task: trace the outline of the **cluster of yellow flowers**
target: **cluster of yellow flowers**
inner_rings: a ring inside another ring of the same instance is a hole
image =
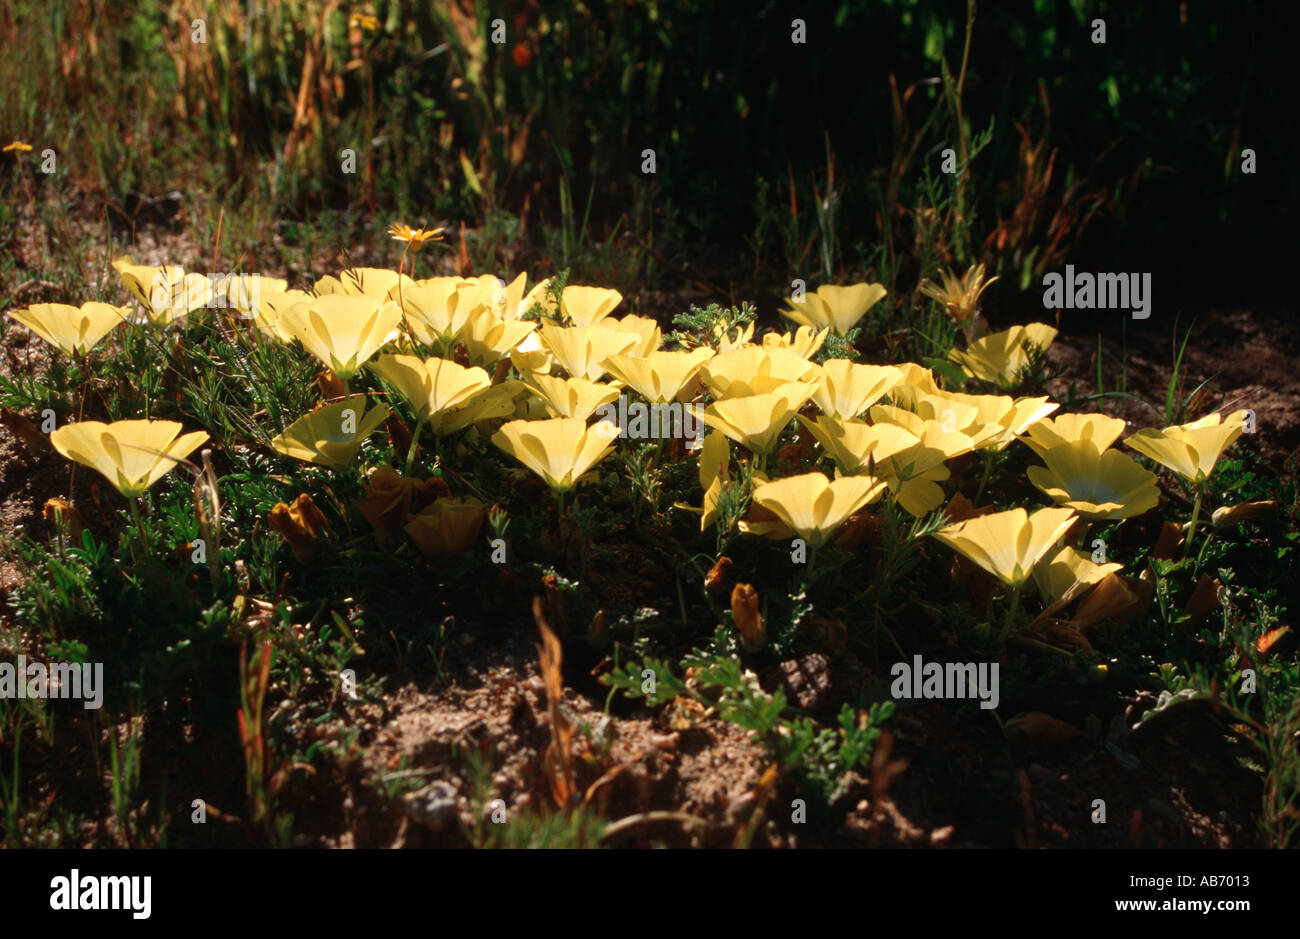
[[[971,452],[995,453],[1022,439],[1044,462],[1028,469],[1028,479],[1056,505],[1031,513],[1022,507],[968,518],[935,533],[938,538],[1018,592],[1045,557],[1038,582],[1046,594],[1060,596],[1076,581],[1094,581],[1115,567],[1095,564],[1071,547],[1055,548],[1077,520],[1120,519],[1145,513],[1160,501],[1156,476],[1113,447],[1124,421],[1098,414],[1064,414],[1046,397],[956,393],[942,389],[930,370],[914,363],[875,366],[843,359],[811,360],[831,332],[844,336],[886,292],[880,284],[822,287],[782,311],[798,328],[753,342],[753,328],[705,337],[697,348],[665,351],[656,321],[637,315],[614,316],[622,294],[596,286],[568,285],[556,297],[545,280],[525,292],[525,274],[507,284],[492,276],[415,278],[385,269],[357,268],[318,280],[311,291],[292,290],[277,280],[256,299],[231,287],[226,298],[274,342],[298,342],[342,381],[344,395],[293,422],[271,443],[282,455],[329,467],[345,467],[389,416],[389,407],[348,391],[350,381],[367,367],[409,402],[417,417],[404,472],[409,474],[422,427],[441,437],[480,422],[504,419],[490,440],[563,495],[614,449],[616,437],[590,420],[629,388],[651,404],[677,403],[698,413],[711,431],[687,445],[699,450],[702,531],[715,520],[723,488],[733,476],[733,443],[753,455],[753,504],[741,530],[770,538],[803,538],[814,550],[887,491],[902,509],[920,518],[944,505],[950,460]],[[138,496],[208,438],[168,421],[84,422],[59,428],[51,438],[59,452],[104,474],[126,496]],[[1245,411],[1129,436],[1126,445],[1186,478],[1199,491],[1226,447],[1242,432]],[[977,339],[950,356],[967,374],[1003,390],[1013,388],[1032,353],[1052,343],[1056,330],[1035,322]],[[128,315],[128,308],[90,302],[81,307],[44,303],[10,314],[68,355],[83,355]],[[207,280],[177,267],[146,268],[122,258],[114,266],[146,314],[161,324],[211,301]],[[818,446],[834,465],[834,479],[819,471],[779,478],[768,475],[782,434],[796,421],[808,434],[795,456],[810,457]],[[442,522],[467,506],[445,493],[427,498],[410,534],[420,545],[434,544]],[[384,467],[385,477],[373,480],[371,497],[410,509],[410,481]],[[982,274],[951,283],[951,312],[969,318],[982,287]],[[413,354],[417,345],[442,351],[428,358]],[[524,316],[540,306],[541,322]]]

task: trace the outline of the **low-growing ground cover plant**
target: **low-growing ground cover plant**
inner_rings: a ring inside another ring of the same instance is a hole
[[[1036,743],[1085,732],[1051,715],[1061,694],[1106,700],[1216,607],[1237,651],[1176,682],[1182,691],[1210,697],[1265,754],[1274,753],[1261,709],[1288,666],[1269,654],[1286,626],[1254,632],[1240,604],[1271,617],[1269,594],[1224,564],[1258,542],[1247,533],[1268,511],[1217,484],[1249,419],[1246,410],[1132,431],[1120,420],[1038,394],[1032,367],[1057,331],[1037,322],[973,340],[949,355],[963,370],[938,372],[917,362],[859,362],[853,345],[827,348],[888,291],[879,283],[820,290],[788,312],[799,330],[755,337],[744,310],[693,310],[668,337],[652,319],[615,315],[621,293],[549,278],[524,297],[525,276],[418,277],[380,268],[344,269],[298,287],[272,280],[229,308],[208,300],[157,316],[187,275],[180,266],[114,265],[133,304],[34,305],[9,314],[79,375],[77,386],[33,389],[5,379],[7,395],[55,402],[49,442],[68,462],[69,495],[48,501],[49,532],[15,545],[30,578],[17,594],[22,619],[62,654],[111,663],[110,703],[143,711],[177,699],[222,698],[221,661],[261,649],[239,710],[249,837],[284,842],[294,829],[293,793],[306,784],[320,754],[290,758],[292,728],[265,715],[267,693],[302,716],[329,713],[333,696],[376,696],[386,681],[381,661],[445,611],[519,619],[526,608],[553,650],[541,659],[550,683],[567,648],[586,649],[610,694],[684,709],[672,727],[715,713],[753,733],[771,772],[737,837],[746,843],[777,789],[839,817],[854,773],[884,774],[871,755],[898,704],[883,680],[894,662],[934,648],[930,622],[948,629],[950,658],[972,657],[1004,666],[999,727]],[[859,660],[882,680],[860,684],[842,704],[838,731],[809,717],[753,669],[808,653]],[[620,596],[599,568],[624,563],[606,545],[628,529],[671,573],[676,602]],[[561,798],[550,812],[573,812],[573,794],[609,776],[608,756],[574,766],[573,720],[559,710],[550,758],[536,771]],[[683,406],[701,420],[655,423],[655,434],[622,434],[601,410],[623,397],[650,407]],[[177,821],[138,809],[116,831],[129,842],[167,839]],[[975,286],[956,297],[924,288],[956,321],[971,322]],[[126,498],[115,505],[96,483],[76,485],[72,463],[94,469]],[[668,634],[695,648],[680,662],[662,658]],[[429,649],[436,664],[451,638],[440,630]],[[1274,564],[1293,563],[1279,543]]]

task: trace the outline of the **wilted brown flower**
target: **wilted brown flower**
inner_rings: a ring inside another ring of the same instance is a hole
[[[1082,733],[1075,726],[1043,712],[1034,711],[1020,714],[1007,721],[1005,731],[1008,737],[1013,739],[1022,736],[1035,744],[1044,745],[1059,744],[1067,742]]]
[[[1192,624],[1197,623],[1219,605],[1219,599],[1222,585],[1217,578],[1212,578],[1207,574],[1202,574],[1184,608],[1184,612],[1188,615]]]
[[[802,465],[803,450],[798,443],[782,446],[778,452],[778,465],[784,468],[797,469]]]
[[[765,638],[761,614],[759,610],[759,597],[754,587],[746,583],[738,583],[732,591],[731,600],[731,607],[733,618],[742,638],[742,645],[748,652],[755,652],[762,648]]]
[[[866,511],[860,511],[850,516],[834,539],[841,549],[851,551],[857,548],[867,541],[880,542],[880,523],[874,514]]]
[[[1183,540],[1183,536],[1180,526],[1174,522],[1166,521],[1163,525],[1159,536],[1151,551],[1151,557],[1159,559],[1172,559]]]
[[[1240,503],[1234,506],[1225,506],[1213,511],[1212,522],[1215,528],[1221,528],[1257,518],[1277,511],[1278,503],[1274,500],[1265,500]]]
[[[1045,639],[1052,644],[1062,648],[1071,649],[1091,650],[1093,647],[1089,640],[1072,624],[1060,619],[1051,618],[1043,621],[1039,626],[1039,630]]]
[[[270,511],[268,521],[270,527],[286,539],[299,562],[306,563],[316,552],[323,541],[334,538],[334,533],[326,518],[307,493],[302,493],[291,504],[277,503]]]
[[[810,643],[817,648],[835,654],[843,654],[847,648],[847,628],[843,621],[836,617],[817,611],[815,611],[801,623],[800,628]]]
[[[721,593],[726,590],[731,578],[732,562],[728,556],[721,556],[709,571],[705,579],[705,588],[713,593]]]
[[[404,477],[388,466],[380,466],[369,471],[366,494],[356,501],[357,507],[373,529],[381,546],[392,551],[400,544],[402,528],[411,513],[420,511],[440,497],[449,495],[445,482],[436,477],[425,481]]]
[[[21,440],[31,454],[37,456],[47,452],[50,448],[48,437],[42,433],[32,420],[17,412],[7,408],[0,408],[0,425],[5,427]]]
[[[988,505],[976,508],[971,500],[958,491],[952,498],[945,509],[945,514],[952,524],[989,514],[997,510],[995,505]]]
[[[1153,586],[1138,578],[1125,577],[1109,572],[1080,602],[1069,624],[1080,631],[1105,618],[1120,624],[1128,623],[1144,613],[1152,598],[1154,591]]]
[[[47,500],[44,505],[42,514],[45,521],[62,532],[67,542],[76,545],[80,544],[82,533],[86,527],[83,519],[79,512],[71,503],[60,497],[54,497]]]
[[[404,529],[427,560],[445,559],[457,556],[469,550],[477,539],[486,515],[486,508],[476,500],[445,497],[438,499],[411,518]]]
[[[411,429],[397,413],[391,413],[385,423],[385,428],[389,442],[396,454],[406,454],[409,450],[412,439]]]
[[[341,398],[346,394],[343,383],[331,369],[325,368],[316,378],[315,383],[322,398],[327,401],[332,399]]]

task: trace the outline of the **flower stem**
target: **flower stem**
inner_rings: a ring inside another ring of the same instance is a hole
[[[408,338],[413,340],[413,334],[411,331],[409,322],[407,319],[403,298],[402,287],[402,278],[405,259],[410,247],[410,242],[408,241],[405,246],[399,261],[398,274],[398,281],[399,305],[401,309],[403,322]]]
[[[1201,508],[1204,491],[1203,486],[1198,486],[1193,508],[1192,516],[1190,520],[1186,538],[1183,548],[1185,553],[1189,553],[1198,521]]]
[[[402,476],[409,476],[412,468],[417,448],[418,440],[419,435],[424,423],[423,418],[419,418],[412,433],[411,441],[406,458]]]
[[[990,448],[985,450],[983,456],[984,462],[984,466],[980,481],[976,491],[972,505],[977,505],[983,493],[989,478],[994,460],[994,451]]]
[[[805,586],[811,585],[812,579],[812,575],[820,544],[816,542],[810,545],[807,563],[805,567],[804,582]]]
[[[1007,610],[1007,614],[1000,635],[1000,642],[1005,643],[1014,621],[1015,615],[1018,612],[1020,603],[1020,587],[1013,587]]]
[[[140,541],[140,546],[142,550],[147,549],[147,538],[145,530],[138,506],[139,498],[132,498],[127,501],[137,528]],[[137,554],[137,564],[141,560]]]

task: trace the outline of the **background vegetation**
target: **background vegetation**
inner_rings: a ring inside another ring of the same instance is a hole
[[[981,6],[967,47],[964,5],[914,0],[762,3],[744,17],[722,0],[550,3],[288,0],[259,4],[145,0],[129,4],[12,0],[0,7],[0,42],[23,53],[0,60],[0,129],[59,156],[59,172],[31,179],[129,226],[152,200],[179,189],[192,219],[210,230],[223,207],[230,223],[294,241],[327,208],[365,217],[386,213],[483,229],[481,244],[524,244],[525,259],[582,264],[622,286],[690,277],[767,288],[785,283],[790,269],[827,280],[845,271],[903,272],[915,283],[934,261],[991,260],[1013,289],[1069,254],[1076,265],[1156,272],[1163,300],[1172,303],[1281,290],[1257,272],[1285,259],[1299,183],[1283,162],[1297,130],[1294,109],[1280,107],[1297,19],[1293,5],[1263,2],[1138,4],[1050,0]],[[948,146],[970,159],[970,172],[956,179],[938,174],[940,152]],[[934,212],[958,214],[968,229],[945,241]],[[1256,149],[1259,176],[1238,173],[1243,147]],[[348,147],[358,153],[357,175],[341,174],[338,153]],[[641,150],[656,150],[657,175],[641,175]],[[806,20],[808,43],[791,44],[791,20]],[[0,183],[13,196],[20,183],[9,160]],[[1091,21],[1105,19],[1107,42],[1093,44]],[[197,18],[205,19],[207,44],[190,41]],[[488,41],[496,18],[506,25],[503,45]],[[5,228],[20,222],[17,205],[6,199]]]

